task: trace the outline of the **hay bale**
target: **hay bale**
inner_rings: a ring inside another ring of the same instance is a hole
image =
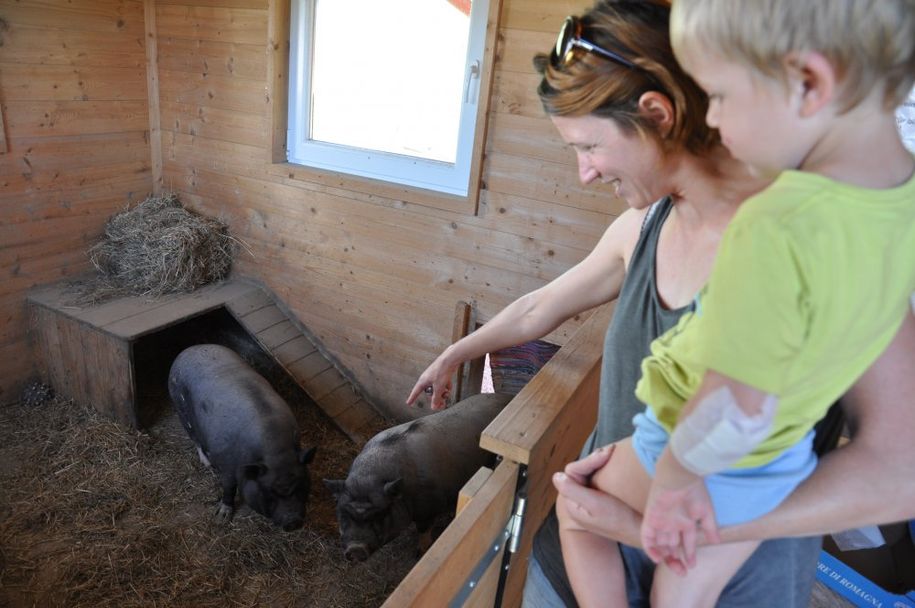
[[[190,291],[205,284],[222,280],[227,277],[238,248],[238,241],[229,234],[226,224],[216,219],[202,216],[184,208],[174,193],[160,196],[151,196],[141,203],[111,217],[106,225],[103,239],[89,250],[90,260],[99,273],[97,280],[78,287],[79,299],[85,302],[97,302],[102,299],[125,295],[137,295],[156,297],[170,293]]]

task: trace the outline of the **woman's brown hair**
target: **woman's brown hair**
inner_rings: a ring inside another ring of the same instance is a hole
[[[579,18],[582,37],[592,43],[622,55],[637,67],[629,67],[596,53],[576,50],[576,59],[564,65],[554,62],[555,54],[538,54],[534,59],[535,68],[543,75],[538,92],[545,111],[552,116],[574,116],[593,115],[613,119],[626,132],[653,135],[669,151],[684,150],[701,155],[719,141],[717,131],[710,129],[705,122],[708,100],[701,88],[682,70],[674,57],[669,38],[669,4],[659,0],[601,0]],[[649,91],[658,91],[670,99],[674,110],[674,124],[667,136],[662,138],[649,118],[639,113],[638,102],[642,94]]]

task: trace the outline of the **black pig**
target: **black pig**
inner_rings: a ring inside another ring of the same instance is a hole
[[[304,523],[305,504],[310,492],[310,480],[306,465],[314,458],[315,449],[298,449],[299,432],[296,421],[288,405],[273,389],[268,382],[233,351],[221,345],[203,344],[190,347],[181,352],[171,366],[168,383],[169,392],[183,426],[197,446],[202,462],[214,468],[221,482],[222,496],[216,515],[229,520],[234,510],[235,496],[238,489],[247,505],[285,530],[299,529]]]
[[[481,466],[492,466],[495,456],[479,447],[481,433],[511,399],[512,395],[480,394],[468,398],[446,409],[382,431],[370,440],[353,462],[345,480],[325,480],[326,485],[336,498],[338,520],[346,559],[362,562],[414,522],[426,546],[431,537],[431,527],[440,515],[453,513],[460,489]]]

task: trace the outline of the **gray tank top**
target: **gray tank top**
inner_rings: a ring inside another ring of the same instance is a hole
[[[640,236],[632,255],[614,313],[605,336],[599,394],[598,417],[595,429],[583,446],[582,455],[586,455],[599,447],[629,436],[633,433],[632,417],[644,409],[644,405],[636,399],[634,392],[640,373],[641,361],[648,355],[651,341],[676,324],[682,314],[690,309],[692,305],[672,310],[665,308],[658,297],[655,274],[656,250],[661,229],[672,207],[671,201],[667,198],[656,203],[645,219]],[[534,538],[533,551],[546,577],[567,606],[576,606],[563,565],[555,516],[552,511]]]
[[[630,436],[633,432],[632,417],[644,410],[644,406],[635,396],[634,391],[641,374],[641,362],[648,355],[651,342],[676,324],[682,314],[691,308],[693,304],[673,310],[665,308],[659,297],[655,278],[656,252],[659,235],[672,206],[670,199],[662,199],[649,213],[632,256],[611,323],[605,336],[599,393],[598,417],[596,427],[583,447],[582,455],[586,455],[597,448]]]

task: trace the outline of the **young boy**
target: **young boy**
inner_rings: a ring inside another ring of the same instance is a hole
[[[643,512],[642,542],[652,559],[670,566],[655,572],[652,606],[713,606],[724,586],[758,543],[705,546],[693,555],[700,530],[714,542],[716,527],[753,519],[775,508],[816,466],[811,446],[813,425],[886,348],[908,311],[910,294],[915,290],[915,159],[903,148],[893,114],[915,81],[915,3],[911,0],[675,0],[671,17],[672,40],[679,61],[711,97],[707,122],[718,130],[731,153],[762,175],[778,176],[770,187],[741,206],[722,238],[714,270],[692,313],[654,342],[635,394],[649,407],[636,418],[633,438],[616,444],[610,461],[590,482]],[[561,498],[557,503],[563,552],[575,593],[582,606],[627,606],[616,544],[578,527]]]

